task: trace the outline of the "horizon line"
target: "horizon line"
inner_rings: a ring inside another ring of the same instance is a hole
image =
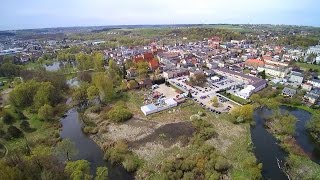
[[[191,25],[195,26],[199,25],[203,26],[204,25],[262,25],[281,26],[290,26],[303,27],[307,27],[320,28],[320,24],[319,26],[311,25],[307,25],[287,24],[279,24],[259,23],[214,23],[181,23],[173,24],[167,23],[169,24],[121,24],[115,25],[117,24],[111,25],[83,25],[63,26],[57,26],[43,27],[27,28],[7,29],[8,30],[4,29],[5,30],[0,29],[0,32],[13,31],[33,30],[49,29],[68,28],[80,28],[99,27],[112,27],[131,26],[174,26]]]

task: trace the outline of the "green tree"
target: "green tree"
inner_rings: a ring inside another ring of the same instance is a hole
[[[96,171],[96,173],[95,180],[108,180],[108,168],[106,167],[98,167]]]
[[[88,91],[87,91],[89,87],[89,84],[85,82],[84,82],[82,83],[81,83],[79,87],[75,88],[72,95],[74,101],[78,103],[76,104],[86,104],[88,99]]]
[[[51,120],[54,116],[54,112],[53,107],[47,104],[46,104],[41,107],[40,108],[38,111],[38,117],[43,120],[47,120],[45,121]]]
[[[108,65],[107,76],[112,80],[114,85],[119,86],[121,82],[122,81],[121,76],[120,68],[113,59],[110,59]]]
[[[104,71],[104,57],[102,53],[95,53],[93,57],[94,64],[94,68],[95,70],[100,72],[103,71]]]
[[[39,85],[40,84],[33,80],[23,83],[22,83],[16,86],[10,94],[9,97],[10,104],[19,109],[22,109],[26,107],[32,106],[34,97],[38,89]]]
[[[124,103],[117,103],[117,104],[113,106],[113,107],[107,114],[107,116],[111,121],[116,122],[123,122],[130,119],[133,115],[128,109]]]
[[[139,79],[140,78],[145,78],[148,72],[149,68],[149,64],[145,61],[140,61],[142,62],[138,62],[136,65]]]
[[[65,169],[65,172],[69,175],[72,180],[89,180],[93,177],[90,174],[90,163],[86,160],[76,160],[78,161],[73,161],[67,162]]]
[[[49,82],[44,82],[40,84],[34,97],[33,100],[35,108],[37,109],[46,104],[51,105],[53,104],[55,93],[55,89],[51,83]]]
[[[234,117],[235,119],[239,118],[239,117],[244,119],[246,121],[251,121],[252,119],[253,114],[254,110],[254,109],[253,105],[249,104],[241,106],[240,106],[233,108],[233,111],[232,109],[231,113]]]
[[[64,158],[69,161],[70,161],[72,157],[76,156],[78,152],[73,142],[68,139],[63,139],[62,141],[58,142],[56,147],[55,148],[55,154],[60,157]]]
[[[111,101],[115,96],[115,91],[113,81],[109,76],[104,73],[100,72],[98,73],[94,73],[92,78],[93,80],[93,84],[97,87],[99,91],[100,99],[101,100],[105,102]]]
[[[218,107],[219,106],[219,102],[217,97],[214,97],[211,101],[211,102],[214,107]]]

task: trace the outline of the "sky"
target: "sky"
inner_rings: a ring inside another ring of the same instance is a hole
[[[1,0],[0,21],[0,30],[24,29],[54,27],[85,26],[124,25],[170,24],[217,24],[221,23],[246,24],[282,24],[299,25],[320,26],[320,21],[319,0],[219,0]]]

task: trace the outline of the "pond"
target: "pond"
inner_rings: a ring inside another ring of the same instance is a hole
[[[57,71],[61,69],[62,68],[68,67],[67,66],[75,68],[73,67],[75,67],[75,63],[73,62],[61,62],[56,61],[52,62],[53,63],[43,65],[47,71]]]
[[[263,165],[262,174],[265,179],[288,179],[286,176],[278,166],[278,162],[282,165],[288,155],[278,144],[278,142],[273,135],[266,130],[265,125],[265,119],[272,115],[272,111],[266,108],[261,108],[254,111],[254,118],[256,125],[251,127],[251,135],[252,141],[254,145],[254,152],[257,158]],[[280,106],[281,111],[287,111],[293,115],[297,118],[295,137],[298,145],[303,149],[306,154],[308,154],[311,160],[319,164],[320,160],[320,156],[319,149],[312,140],[309,136],[305,126],[307,122],[311,118],[311,114],[308,112],[300,109],[287,107],[288,106]]]
[[[122,166],[118,165],[114,166],[109,162],[108,162],[103,159],[104,155],[103,151],[100,148],[97,144],[82,132],[82,122],[79,118],[79,114],[74,107],[67,112],[65,117],[61,119],[62,126],[62,130],[60,134],[62,138],[67,138],[71,140],[75,145],[78,153],[74,160],[84,159],[90,162],[91,169],[91,173],[95,175],[96,168],[100,166],[106,166],[108,169],[109,179],[126,180],[134,179],[133,174],[127,172]]]

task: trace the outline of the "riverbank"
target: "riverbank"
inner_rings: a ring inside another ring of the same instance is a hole
[[[267,112],[268,116],[265,118],[269,120],[264,124],[267,126],[268,130],[280,143],[281,148],[288,153],[286,160],[287,165],[286,170],[290,175],[294,179],[313,179],[317,178],[320,172],[320,166],[316,162],[320,162],[314,151],[316,147],[308,135],[308,133],[305,127],[306,122],[310,119],[311,115],[309,112],[299,109],[286,106],[281,106],[281,112],[277,112],[272,116],[272,111]],[[303,172],[305,176],[302,176],[297,172]],[[286,110],[289,114],[285,114]]]

